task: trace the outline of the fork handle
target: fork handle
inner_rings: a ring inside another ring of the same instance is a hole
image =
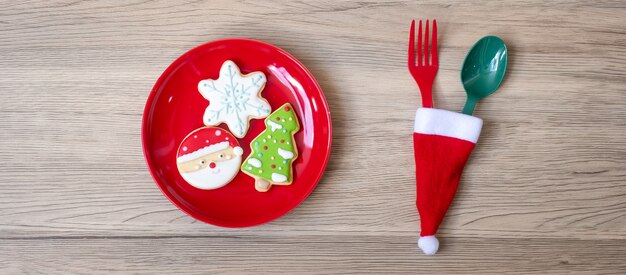
[[[420,91],[422,99],[422,104],[423,108],[433,108],[432,89],[432,83],[428,84],[424,83],[422,84],[418,84]]]

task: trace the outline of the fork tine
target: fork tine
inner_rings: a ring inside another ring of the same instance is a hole
[[[417,52],[418,59],[417,63],[417,66],[422,66],[422,20],[419,21],[418,29],[418,33]]]
[[[415,20],[412,20],[410,30],[409,44],[408,53],[408,64],[409,68],[415,67]]]
[[[431,65],[438,66],[438,62],[437,35],[437,26],[435,18],[433,21],[432,41],[432,50],[431,48],[432,56]]]
[[[429,66],[430,65],[429,60],[429,20],[426,20],[425,33],[424,52],[424,64],[425,66]]]

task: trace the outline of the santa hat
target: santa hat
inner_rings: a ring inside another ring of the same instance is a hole
[[[416,113],[414,128],[414,150],[416,165],[416,183],[417,189],[416,204],[420,216],[421,230],[418,246],[425,254],[432,255],[436,253],[439,246],[439,242],[435,235],[455,195],[462,172],[480,134],[482,126],[482,119],[475,117],[439,109],[427,108],[419,108]]]
[[[188,161],[232,147],[234,148],[234,153],[240,156],[243,152],[237,141],[231,133],[223,129],[215,127],[203,127],[194,131],[187,136],[181,144],[178,150],[177,157],[177,162],[179,163]]]

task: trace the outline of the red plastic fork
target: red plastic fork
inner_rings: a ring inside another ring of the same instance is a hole
[[[413,20],[411,24],[408,53],[408,66],[411,74],[417,83],[422,96],[422,104],[424,108],[433,108],[432,91],[433,82],[438,70],[437,32],[436,20],[433,20],[431,55],[429,57],[429,21],[426,19],[424,42],[422,45],[422,20],[419,21],[417,47],[417,60],[415,56],[415,20]],[[422,47],[424,53],[422,56]]]

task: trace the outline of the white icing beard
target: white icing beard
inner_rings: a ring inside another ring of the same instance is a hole
[[[197,188],[207,190],[216,189],[224,186],[232,180],[239,171],[241,163],[241,155],[233,155],[233,159],[216,162],[215,168],[206,167],[205,169],[188,173],[181,173],[181,175],[186,182]]]

